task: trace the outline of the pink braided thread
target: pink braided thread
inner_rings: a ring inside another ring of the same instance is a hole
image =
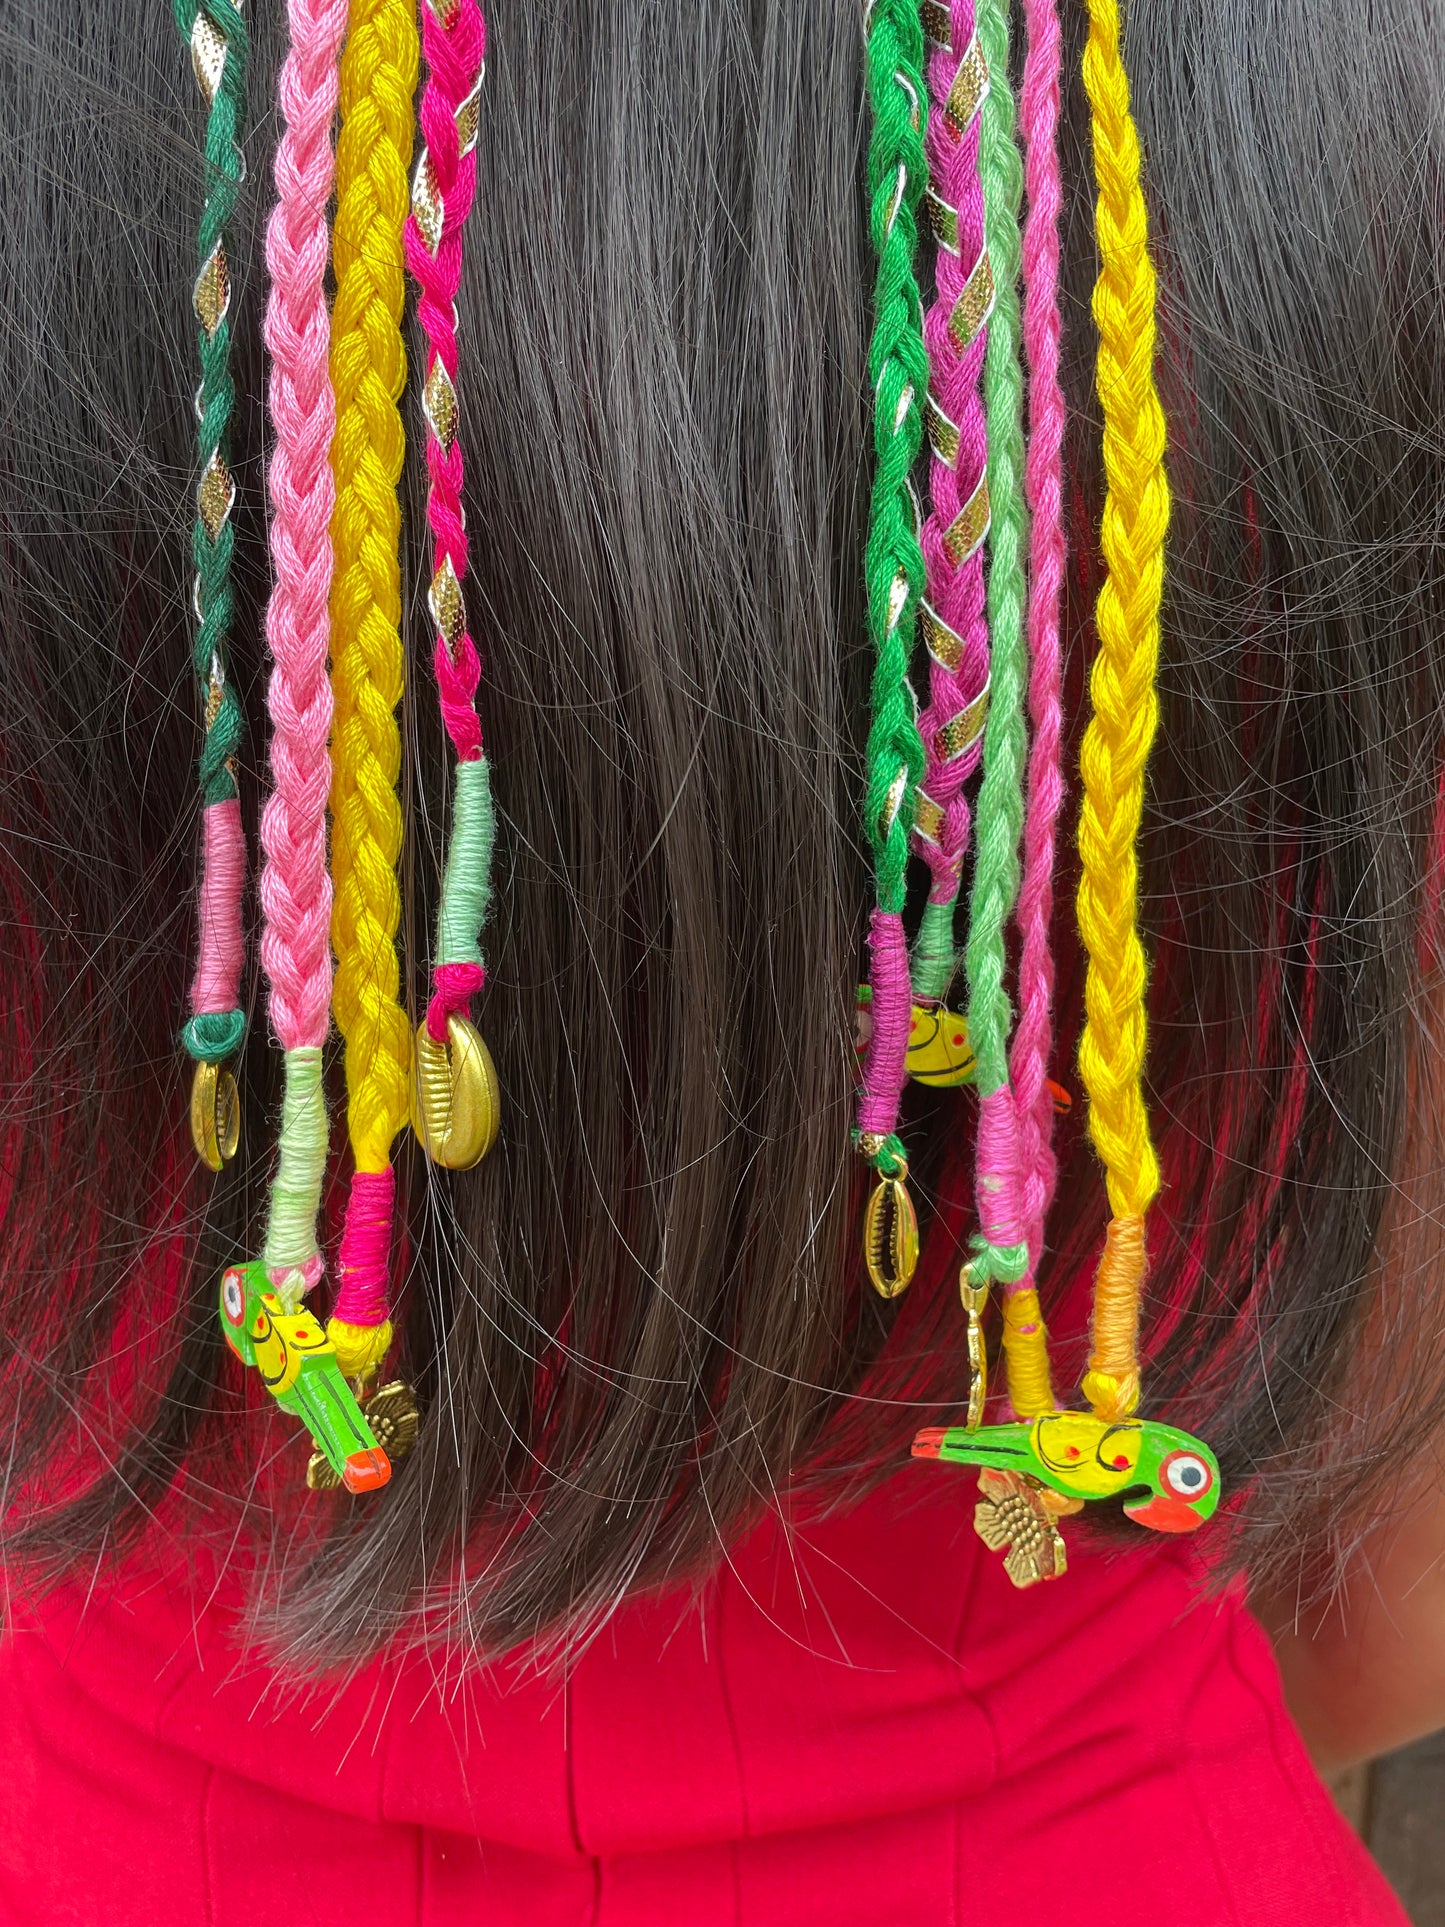
[[[327,1034],[332,981],[330,940],[331,886],[327,865],[325,815],[330,782],[328,745],[333,703],[327,669],[332,548],[329,529],[335,490],[329,456],[336,412],[328,368],[329,316],[324,284],[328,255],[327,209],[334,173],[331,132],[338,96],[337,64],[347,18],[346,0],[287,0],[291,45],[279,78],[279,101],[285,125],[274,162],[278,199],[267,226],[265,253],[271,281],[263,334],[272,358],[269,398],[277,438],[268,477],[273,513],[270,542],[276,581],[267,611],[266,630],[274,666],[267,693],[273,728],[270,756],[274,787],[262,814],[261,838],[267,859],[259,887],[266,921],[260,950],[271,988],[271,1020],[284,1049],[322,1045]]]
[[[989,661],[983,559],[986,512],[975,497],[985,477],[987,450],[985,416],[979,388],[988,330],[981,316],[969,337],[970,303],[959,304],[984,251],[983,199],[978,167],[979,117],[976,106],[961,125],[954,83],[966,88],[975,64],[973,0],[952,0],[949,46],[934,47],[929,62],[930,109],[927,142],[931,173],[930,207],[938,234],[936,296],[923,324],[930,362],[931,507],[921,535],[928,575],[929,703],[919,720],[927,757],[915,843],[932,876],[930,902],[947,904],[956,899],[971,821],[964,783],[978,765],[982,744],[981,716],[970,741],[950,740],[948,730],[974,706],[987,685]],[[957,250],[941,224],[947,208],[956,214]],[[939,638],[930,616],[939,619],[953,635]],[[948,661],[940,659],[937,641],[943,640]]]
[[[1058,377],[1061,325],[1058,299],[1060,183],[1057,131],[1060,79],[1060,28],[1056,0],[1023,0],[1028,39],[1020,92],[1020,124],[1025,146],[1025,178],[1028,206],[1022,237],[1023,335],[1028,372],[1030,433],[1025,464],[1025,494],[1031,518],[1028,629],[1031,665],[1029,699],[1032,728],[1022,874],[1016,914],[1020,931],[1019,1014],[1011,1051],[1010,1078],[1016,1101],[1024,1186],[1023,1212],[1031,1265],[1021,1287],[1030,1287],[1042,1248],[1044,1220],[1054,1189],[1053,1103],[1045,1077],[1052,1048],[1053,963],[1050,944],[1056,828],[1062,797],[1060,671],[1060,605],[1066,558],[1060,459],[1066,412]]]
[[[442,719],[461,763],[479,760],[483,752],[481,727],[474,701],[480,678],[479,655],[466,623],[464,587],[468,566],[468,545],[463,511],[464,461],[458,432],[456,302],[463,267],[463,228],[475,196],[476,93],[484,61],[486,28],[477,0],[428,0],[421,10],[423,56],[430,70],[418,113],[425,148],[419,158],[404,239],[407,264],[419,287],[418,316],[427,339],[427,377],[423,398],[427,426],[426,455],[430,481],[427,510],[433,537],[433,577],[429,601],[438,632],[433,659]],[[438,964],[426,1020],[431,1036],[441,1042],[450,1013],[466,1013],[485,976],[478,964]]]

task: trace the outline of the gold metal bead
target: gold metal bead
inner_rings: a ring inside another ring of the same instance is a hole
[[[955,255],[959,252],[958,211],[930,186],[925,192],[925,210],[937,245]]]
[[[194,286],[193,295],[194,310],[209,338],[213,336],[228,311],[230,291],[228,266],[224,248],[218,245],[200,271]]]
[[[880,1178],[869,1200],[864,1223],[864,1254],[870,1281],[881,1297],[891,1300],[901,1295],[912,1281],[919,1254],[919,1234],[916,1214],[904,1177]]]
[[[480,74],[469,93],[456,110],[454,120],[459,142],[459,157],[464,158],[474,149],[479,135],[480,119],[480,99],[482,88],[482,79]]]
[[[981,478],[973,493],[961,508],[943,536],[945,550],[954,566],[959,568],[975,553],[987,534],[991,523],[991,505],[986,476]]]
[[[945,813],[942,807],[921,788],[916,795],[913,826],[916,834],[926,840],[936,843],[943,825]]]
[[[466,604],[449,555],[444,557],[432,580],[428,595],[429,608],[438,629],[449,650],[454,650],[466,629]]]
[[[963,52],[944,110],[947,122],[959,138],[966,132],[987,94],[989,86],[989,74],[986,59],[975,37]]]
[[[435,255],[441,238],[445,216],[444,204],[436,183],[429,152],[424,148],[417,162],[413,177],[412,196],[412,212],[429,253]]]
[[[925,598],[920,604],[920,624],[928,653],[950,674],[955,673],[962,662],[964,647],[962,639],[937,613]]]
[[[424,1020],[417,1030],[411,1118],[417,1136],[431,1160],[451,1170],[472,1168],[495,1143],[500,1123],[500,1091],[494,1064],[480,1035],[469,1021],[455,1013],[448,1018],[446,1044],[437,1044]]]
[[[423,392],[423,408],[427,422],[444,453],[449,453],[455,440],[458,424],[458,404],[455,388],[440,357],[435,355]]]
[[[193,1140],[198,1157],[213,1171],[218,1171],[235,1157],[239,1145],[240,1125],[239,1094],[234,1076],[226,1066],[210,1062],[197,1062],[191,1092],[190,1121]]]
[[[983,732],[987,721],[990,693],[986,687],[968,708],[953,717],[935,733],[935,754],[943,761],[949,761],[961,755],[975,743]]]
[[[212,106],[220,86],[228,49],[228,41],[202,8],[197,11],[191,34],[191,51],[194,76],[207,106]]]
[[[951,18],[949,7],[938,0],[923,0],[921,11],[922,24],[926,37],[935,45],[945,49],[950,46]]]
[[[226,465],[218,453],[213,453],[198,486],[197,495],[198,514],[212,543],[216,541],[230,514],[235,498],[235,487]]]
[[[901,766],[889,787],[879,818],[880,835],[887,838],[891,833],[907,794],[909,773],[906,766]]]
[[[930,395],[925,399],[924,412],[925,428],[933,451],[939,461],[951,469],[956,467],[960,446],[960,436],[958,428]]]
[[[986,249],[980,253],[954,306],[949,323],[949,335],[960,352],[966,350],[990,315],[995,302],[995,286],[990,257]]]

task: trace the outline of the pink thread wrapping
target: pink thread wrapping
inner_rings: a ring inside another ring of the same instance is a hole
[[[449,26],[428,5],[421,8],[423,52],[429,71],[418,114],[425,147],[418,171],[426,170],[442,218],[434,254],[413,210],[405,226],[406,261],[419,287],[418,316],[427,340],[428,385],[438,362],[453,385],[458,371],[456,304],[463,263],[462,230],[474,200],[476,171],[474,146],[463,149],[456,116],[476,88],[485,56],[485,26],[477,0],[459,0]],[[449,561],[458,587],[464,618],[468,549],[463,509],[464,461],[454,404],[449,434],[439,434],[432,409],[427,410],[426,456],[430,482],[427,511],[433,534],[433,576]],[[442,718],[460,761],[477,761],[482,755],[482,731],[474,701],[480,678],[479,654],[464,619],[461,634],[452,646],[439,631],[432,657]],[[439,965],[433,972],[434,993],[427,1010],[428,1033],[439,1043],[445,1036],[448,1015],[466,1013],[484,978],[476,965]]]
[[[198,909],[199,937],[197,966],[190,994],[193,1015],[230,1012],[238,1007],[240,980],[244,958],[241,911],[245,866],[245,843],[238,801],[233,798],[206,806],[202,814],[202,869]]]
[[[1009,1084],[980,1097],[976,1154],[979,1175],[976,1192],[981,1234],[989,1245],[1003,1250],[1020,1245],[1024,1240],[1023,1172],[1018,1108]]]
[[[981,734],[958,755],[945,756],[941,731],[975,702],[986,686],[989,665],[982,541],[959,563],[950,555],[945,538],[985,476],[987,450],[985,417],[979,387],[987,340],[986,325],[961,352],[949,331],[954,310],[984,247],[983,200],[978,168],[979,115],[960,132],[944,109],[963,57],[975,33],[973,0],[952,0],[949,47],[934,48],[929,61],[930,108],[927,142],[934,191],[957,215],[958,253],[940,243],[936,257],[936,297],[923,322],[929,357],[931,401],[957,429],[958,453],[952,466],[933,447],[930,460],[931,506],[922,531],[930,605],[963,645],[953,669],[929,653],[929,702],[919,719],[927,760],[921,789],[943,814],[936,837],[915,829],[915,846],[931,870],[931,901],[947,903],[956,897],[969,834],[970,810],[963,786],[982,755]]]
[[[485,967],[464,962],[437,966],[433,973],[435,992],[428,1005],[426,1015],[427,1030],[434,1042],[440,1044],[446,1041],[448,1017],[453,1014],[466,1014],[473,996],[479,993],[485,982]]]
[[[1030,434],[1025,463],[1025,494],[1031,517],[1028,631],[1031,663],[1029,699],[1032,726],[1022,872],[1016,915],[1021,935],[1019,971],[1020,1006],[1009,1066],[1017,1110],[1023,1178],[1023,1218],[1030,1255],[1029,1271],[1017,1288],[1031,1287],[1042,1249],[1044,1221],[1055,1188],[1054,1107],[1045,1077],[1053,1042],[1052,1005],[1054,975],[1050,941],[1056,830],[1062,798],[1060,673],[1060,605],[1066,558],[1060,461],[1066,411],[1058,377],[1061,325],[1058,299],[1060,184],[1057,132],[1060,78],[1060,28],[1056,0],[1023,0],[1028,39],[1020,92],[1020,125],[1025,147],[1025,182],[1028,205],[1022,236],[1023,336],[1028,373]]]
[[[906,1062],[912,1003],[907,944],[901,915],[874,908],[870,920],[871,1033],[866,1057],[858,1117],[858,1130],[886,1137],[894,1130],[907,1073]]]
[[[339,1284],[332,1314],[334,1320],[365,1327],[376,1327],[389,1317],[391,1236],[395,1181],[392,1166],[378,1172],[354,1172],[338,1259]]]
[[[333,702],[327,670],[332,549],[329,528],[335,493],[330,458],[336,408],[329,373],[329,314],[324,286],[329,244],[326,214],[334,173],[331,133],[338,95],[337,63],[346,26],[347,0],[288,0],[291,46],[278,81],[284,127],[274,163],[278,198],[266,230],[266,259],[271,281],[263,333],[272,358],[269,397],[277,441],[267,475],[273,510],[270,535],[275,582],[265,623],[273,664],[267,699],[273,726],[270,758],[274,787],[262,814],[261,838],[266,857],[260,888],[266,918],[260,953],[271,987],[271,1020],[284,1049],[322,1045],[327,1034],[332,984],[330,929],[332,891],[327,865],[325,812],[330,784],[329,734]]]

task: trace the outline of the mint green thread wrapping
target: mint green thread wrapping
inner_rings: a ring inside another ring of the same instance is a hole
[[[926,902],[913,948],[912,973],[915,1000],[935,1002],[945,997],[956,970],[957,953],[954,935],[955,898],[945,902]]]
[[[285,1081],[276,1173],[273,1181],[263,1263],[277,1290],[290,1310],[315,1280],[319,1257],[316,1230],[329,1141],[320,1046],[304,1046],[285,1052]]]
[[[483,757],[455,765],[454,816],[438,915],[436,965],[482,964],[479,936],[485,922],[490,896],[490,874],[495,831],[495,821],[487,760]]]

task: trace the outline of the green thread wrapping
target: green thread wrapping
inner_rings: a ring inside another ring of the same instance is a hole
[[[957,952],[954,931],[955,897],[945,902],[926,901],[912,953],[912,981],[915,1000],[938,1003],[944,999],[956,970]]]
[[[490,895],[490,876],[495,824],[487,761],[484,757],[455,764],[454,815],[438,913],[437,965],[482,964],[479,934],[485,923]]]
[[[208,722],[199,763],[199,784],[205,805],[228,800],[237,794],[231,763],[241,740],[241,711],[226,674],[227,641],[235,608],[230,572],[235,538],[230,517],[229,429],[236,397],[230,371],[229,280],[224,238],[237,204],[245,167],[238,143],[245,119],[248,36],[242,13],[228,0],[174,0],[173,12],[209,106],[204,145],[206,189],[198,230],[197,309],[201,380],[197,395],[200,500],[192,538],[196,624],[192,662]],[[202,288],[220,260],[221,312],[213,327],[204,320]],[[206,489],[210,488],[211,526],[207,526]]]
[[[182,1029],[182,1043],[188,1054],[197,1062],[222,1063],[239,1049],[246,1033],[246,1015],[240,1009],[218,1012],[200,1013],[191,1017]]]
[[[288,1297],[288,1275],[302,1271],[318,1257],[316,1229],[327,1155],[329,1133],[322,1074],[322,1050],[318,1045],[294,1048],[285,1054],[285,1081],[276,1170],[272,1187],[263,1262],[284,1300]],[[294,1288],[292,1303],[305,1291],[310,1279]]]
[[[1018,890],[1026,735],[1023,706],[1027,667],[1024,629],[1026,516],[1023,494],[1022,373],[1019,350],[1020,207],[1023,168],[1014,138],[1014,102],[1008,83],[1009,38],[1006,0],[978,0],[975,31],[990,74],[990,87],[980,112],[980,159],[986,238],[997,290],[984,363],[989,489],[992,511],[986,605],[991,641],[991,694],[976,815],[976,854],[965,957],[969,996],[967,1016],[970,1043],[977,1057],[976,1089],[985,1096],[1006,1084],[1011,1007],[1005,986],[1006,928]]]
[[[922,76],[923,40],[917,5],[905,0],[875,0],[869,19],[866,74],[873,119],[868,156],[871,232],[878,263],[869,369],[874,391],[875,466],[865,558],[869,627],[875,653],[867,759],[866,820],[873,851],[877,904],[886,912],[899,913],[904,905],[914,793],[926,761],[908,671],[925,571],[909,477],[920,450],[928,367],[916,273],[917,211],[927,180],[924,140],[926,97]]]

